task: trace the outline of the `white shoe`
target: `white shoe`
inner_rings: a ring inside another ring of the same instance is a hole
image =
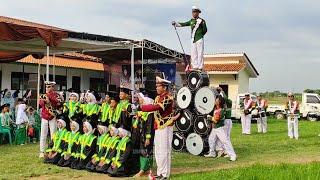
[[[212,153],[207,153],[209,154],[205,154],[204,157],[209,157],[207,158],[213,157],[211,158],[216,157],[216,155]]]
[[[39,156],[39,158],[44,158],[44,153],[40,153]]]
[[[234,161],[232,162],[236,161],[236,157],[234,156],[232,157],[230,157],[230,161]]]
[[[221,157],[224,153],[224,151],[218,151],[217,156],[217,158]]]
[[[225,158],[229,158],[231,157],[227,154],[223,157]]]

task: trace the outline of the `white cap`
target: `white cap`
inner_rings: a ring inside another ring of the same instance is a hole
[[[45,81],[45,85],[56,85],[56,82],[52,81]]]
[[[196,6],[192,6],[192,11],[199,11],[200,14],[201,12],[200,8]]]

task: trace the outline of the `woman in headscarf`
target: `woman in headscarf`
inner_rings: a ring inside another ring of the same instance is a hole
[[[10,105],[10,112],[14,112],[12,111],[14,108],[14,99],[11,94],[11,92],[7,89],[6,88],[3,92],[3,96],[1,100],[1,105],[8,104]]]
[[[17,112],[16,123],[17,127],[16,132],[16,144],[20,145],[24,145],[24,144],[26,141],[26,125],[28,122],[28,118],[26,112],[27,107],[25,103],[17,105]]]

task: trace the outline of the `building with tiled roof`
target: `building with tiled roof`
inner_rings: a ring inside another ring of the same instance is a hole
[[[210,87],[221,87],[232,101],[235,102],[238,95],[249,91],[250,78],[256,78],[260,75],[249,58],[245,53],[217,53],[215,54],[210,54],[204,55],[204,70],[209,74],[210,80]],[[178,66],[177,68],[180,72],[181,78],[180,82],[182,82],[185,77],[185,73],[183,72],[184,68],[183,66]]]

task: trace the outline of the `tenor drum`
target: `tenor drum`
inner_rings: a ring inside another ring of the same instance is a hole
[[[177,96],[177,104],[179,108],[184,109],[188,108],[191,102],[192,98],[192,94],[189,88],[187,87],[183,87],[178,91]]]
[[[211,88],[207,87],[202,87],[196,92],[194,100],[195,107],[198,112],[203,115],[206,114],[208,114],[213,110],[215,102],[215,94],[213,90]]]
[[[205,138],[203,138],[199,135],[195,133],[190,133],[192,134],[189,134],[186,140],[186,145],[187,151],[193,155],[199,155],[203,154],[203,153],[208,151],[208,140]]]
[[[182,115],[181,115],[180,119],[175,122],[175,125],[178,130],[182,132],[190,132],[191,129],[192,131],[193,125],[193,114],[187,109],[186,109],[182,111]]]
[[[185,149],[185,146],[186,140],[184,136],[181,132],[175,132],[173,133],[172,148],[175,152],[176,151],[180,152]]]
[[[206,115],[201,115],[203,116],[199,116],[195,119],[194,124],[194,131],[200,135],[202,136],[210,134],[212,126],[211,125],[211,121],[212,120],[208,119]]]
[[[205,72],[196,71],[192,71],[188,74],[187,79],[188,86],[192,92],[204,86],[208,86],[210,84],[209,79],[209,75]]]

